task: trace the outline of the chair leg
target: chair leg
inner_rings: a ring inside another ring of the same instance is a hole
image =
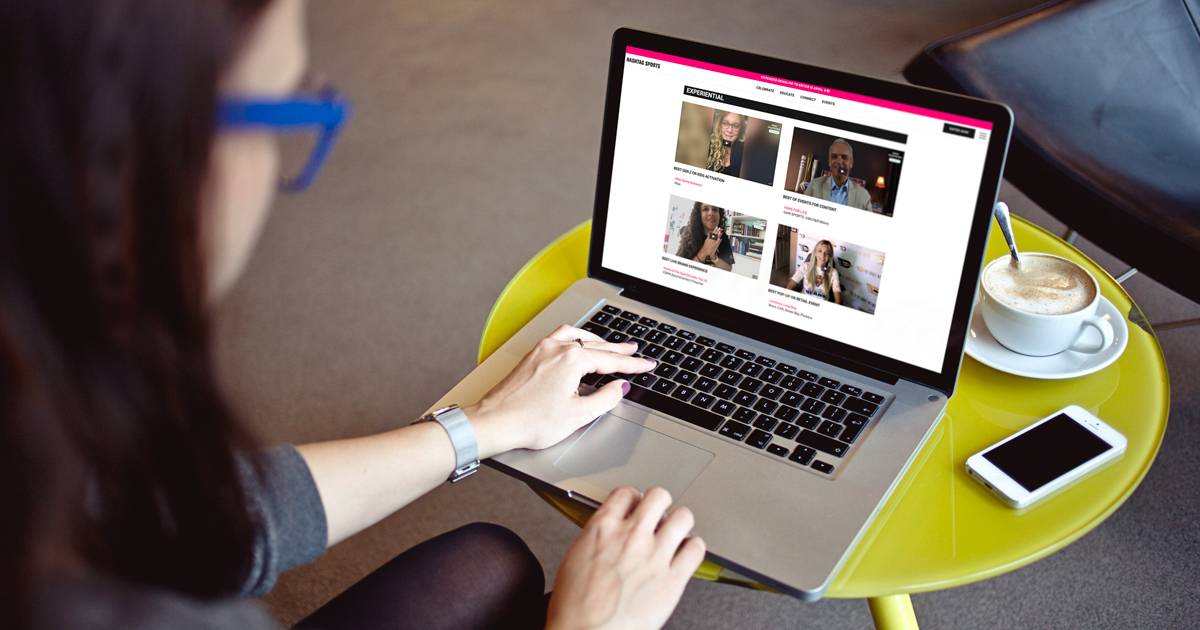
[[[1061,238],[1069,244],[1074,245],[1078,239],[1079,235],[1078,232],[1073,229],[1068,227]]]
[[[1151,326],[1157,332],[1178,328],[1181,328],[1200,325],[1200,318],[1194,318],[1190,319],[1180,320],[1158,323],[1152,323]]]
[[[919,630],[909,594],[899,594],[886,596],[869,598],[868,602],[874,621],[877,630]]]
[[[1115,278],[1118,284],[1123,284],[1127,280],[1137,274],[1138,270],[1134,267],[1130,267],[1130,268]]]

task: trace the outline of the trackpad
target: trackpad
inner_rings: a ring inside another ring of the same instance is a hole
[[[612,489],[624,485],[630,485],[642,490],[654,485],[662,486],[670,492],[673,498],[679,498],[713,458],[712,453],[614,415],[608,414],[595,422],[556,462],[555,466],[574,478],[560,484],[575,489],[598,502],[603,500]]]

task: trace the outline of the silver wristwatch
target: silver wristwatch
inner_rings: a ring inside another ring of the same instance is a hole
[[[480,465],[478,446],[473,429],[465,413],[456,405],[451,405],[432,412],[421,419],[436,422],[441,425],[448,435],[455,450],[455,469],[449,478],[450,482],[454,483],[476,472]]]

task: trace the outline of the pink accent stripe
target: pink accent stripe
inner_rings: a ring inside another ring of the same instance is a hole
[[[627,45],[626,53],[714,72],[726,74],[742,78],[774,84],[802,91],[824,95],[884,108],[989,130],[993,127],[992,123],[985,121],[858,94],[823,87],[801,82],[766,75],[643,49]]]

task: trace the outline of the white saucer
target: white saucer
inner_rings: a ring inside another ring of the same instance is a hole
[[[966,354],[983,364],[1003,372],[1019,376],[1040,379],[1068,379],[1092,373],[1104,368],[1121,356],[1128,342],[1128,327],[1124,317],[1111,302],[1101,296],[1097,314],[1108,319],[1114,330],[1114,342],[1104,351],[1092,355],[1068,350],[1048,357],[1036,357],[1020,354],[1007,349],[994,339],[983,321],[980,309],[976,308],[971,321],[964,350]],[[1080,340],[1098,345],[1101,341],[1099,332],[1089,326]]]

